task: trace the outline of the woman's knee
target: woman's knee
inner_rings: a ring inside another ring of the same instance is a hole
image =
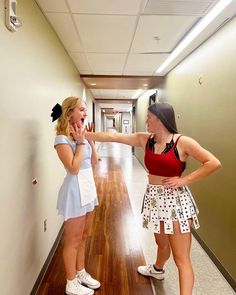
[[[162,234],[155,234],[154,237],[155,235],[155,240],[157,245],[158,245],[159,248],[164,248],[162,249],[169,248],[170,248],[168,235]]]
[[[70,234],[69,236],[65,236],[65,247],[69,247],[78,248],[81,243],[82,243],[83,239],[83,235],[82,235],[78,233],[77,234],[73,234],[73,235]]]
[[[75,247],[77,247],[81,242],[83,238],[84,231],[85,231],[86,218],[87,217],[83,216],[81,217],[70,219],[69,220],[65,222],[65,244],[68,245]]]
[[[79,245],[80,245],[81,241],[75,240],[70,240],[69,242],[68,240],[65,244],[65,248],[69,248],[78,249]]]
[[[189,256],[187,256],[177,255],[173,253],[173,258],[178,269],[187,268],[189,266],[191,266],[191,260]]]

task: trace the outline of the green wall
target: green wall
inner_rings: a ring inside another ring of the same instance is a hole
[[[171,72],[167,75],[166,88],[166,99],[175,107],[179,132],[194,138],[204,147],[209,150],[218,157],[222,164],[222,168],[214,174],[200,182],[190,186],[195,196],[200,212],[199,218],[201,226],[197,233],[203,241],[216,257],[231,276],[236,280],[236,216],[235,212],[236,206],[236,183],[235,179],[236,157],[236,85],[235,81],[236,73],[236,18],[234,18]],[[192,160],[188,166],[188,172],[199,165]],[[199,83],[199,77],[202,77],[202,84]]]
[[[235,175],[236,161],[236,84],[235,80],[236,74],[236,17],[211,37],[166,76],[166,83],[161,92],[160,101],[167,101],[174,105],[179,132],[191,137],[198,141],[201,145],[216,155],[224,166],[214,174],[203,180],[190,186],[200,211],[199,217],[201,226],[196,233],[213,254],[233,280],[236,281],[236,179]],[[137,101],[136,112],[136,131],[146,131],[146,110],[148,106],[148,97],[143,97]],[[190,159],[185,174],[200,166],[195,161]],[[135,148],[135,155],[143,164],[143,151]],[[202,84],[198,83],[201,76]]]

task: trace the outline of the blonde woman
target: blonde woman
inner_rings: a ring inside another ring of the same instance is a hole
[[[92,165],[97,163],[97,156],[93,141],[85,139],[84,123],[87,116],[87,108],[86,104],[82,99],[74,97],[68,97],[63,101],[62,106],[56,104],[52,111],[52,115],[53,121],[57,120],[56,131],[55,146],[58,156],[66,171],[66,175],[58,195],[58,202],[57,204],[58,212],[64,216],[65,224],[65,243],[63,251],[63,257],[65,268],[67,281],[66,288],[66,294],[71,295],[89,295],[94,294],[94,289],[100,288],[100,283],[92,277],[85,269],[85,247],[86,239],[92,220],[92,213],[94,209],[98,204],[98,200],[93,176]]]

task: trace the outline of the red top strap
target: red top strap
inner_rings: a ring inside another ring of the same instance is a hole
[[[177,144],[179,139],[182,135],[180,135],[176,140],[174,144],[173,148],[175,148]]]
[[[149,136],[147,141],[146,144],[146,149],[147,149],[149,142],[153,137],[153,134],[149,134],[151,135]]]

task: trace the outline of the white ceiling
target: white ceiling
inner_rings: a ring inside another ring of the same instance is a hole
[[[54,29],[77,68],[83,78],[83,75],[134,76],[138,77],[143,76],[157,76],[156,71],[159,66],[164,62],[176,46],[197,22],[211,10],[218,0],[184,0],[180,1],[170,0],[36,0],[39,6]],[[112,99],[131,99],[137,89],[94,89],[96,86],[90,88],[95,98]],[[195,48],[215,31],[218,27],[225,19],[219,19],[211,29],[197,41],[191,49],[191,51]],[[189,53],[187,52],[180,57],[182,59]],[[173,61],[171,67],[176,65]]]

